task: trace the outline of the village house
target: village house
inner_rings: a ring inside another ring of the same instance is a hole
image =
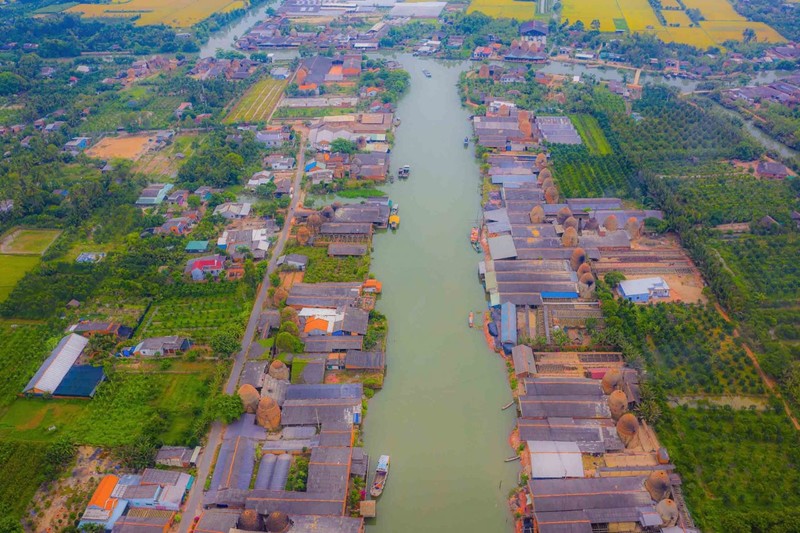
[[[264,164],[273,170],[290,170],[294,168],[295,164],[295,159],[290,156],[281,155],[277,154],[273,154],[264,158]]]
[[[285,266],[292,269],[303,271],[305,270],[308,264],[308,257],[304,255],[298,254],[289,254],[278,257],[277,266]]]
[[[247,202],[240,203],[226,202],[225,203],[218,205],[214,210],[213,214],[221,216],[224,218],[229,220],[246,218],[250,213],[252,204]]]
[[[619,283],[618,290],[621,297],[635,303],[646,303],[653,299],[666,298],[670,298],[670,288],[666,281],[660,277],[653,277],[649,278],[630,280],[624,280]]]
[[[89,365],[79,365],[78,361],[88,345],[88,339],[75,333],[63,337],[54,349],[22,390],[23,394],[39,396],[44,395],[51,395],[57,397],[92,398],[99,384],[106,378],[102,368]]]
[[[757,166],[756,171],[757,175],[762,178],[773,179],[785,179],[789,174],[787,167],[780,163],[769,161],[760,161]]]
[[[259,186],[268,184],[273,181],[273,176],[271,172],[265,171],[261,171],[254,173],[248,181],[246,187],[251,190],[256,190]]]
[[[171,218],[165,222],[155,230],[155,234],[166,235],[172,235],[181,236],[189,234],[193,230],[194,220],[187,217],[180,217],[176,218]]]
[[[270,246],[270,239],[275,233],[275,229],[264,227],[257,229],[233,230],[225,230],[217,240],[217,248],[226,252],[234,259],[242,259],[248,251],[257,261],[265,258]]]
[[[74,155],[76,155],[86,149],[91,141],[90,137],[75,137],[66,143],[63,148],[63,152],[68,152]]]
[[[193,106],[191,102],[182,102],[176,109],[174,115],[179,119],[181,119],[186,111],[188,110],[192,110]]]
[[[121,339],[127,339],[132,335],[133,331],[132,327],[125,326],[120,323],[108,321],[95,321],[83,320],[69,327],[68,331],[72,333],[78,333],[89,337],[103,335],[113,335]]]
[[[138,199],[136,200],[135,205],[142,207],[160,205],[165,200],[167,195],[173,188],[173,184],[162,184],[152,184],[147,186],[141,193]]]
[[[191,277],[193,281],[203,281],[209,276],[216,278],[224,271],[225,265],[225,258],[220,255],[211,255],[193,259],[189,259],[183,272]]]
[[[188,468],[196,464],[201,448],[199,446],[192,448],[177,446],[162,446],[157,453],[155,461],[158,465],[180,468]]]
[[[155,337],[145,339],[135,346],[133,352],[136,355],[140,355],[146,357],[173,355],[179,352],[184,352],[190,348],[192,344],[190,340],[184,337],[176,336],[167,336],[163,337]]]

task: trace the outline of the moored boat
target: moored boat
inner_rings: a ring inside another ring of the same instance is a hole
[[[469,315],[468,319],[469,323],[469,327],[472,328],[474,327],[474,312],[470,312]]]
[[[423,69],[423,73],[427,78],[431,78],[431,74],[427,69]]]
[[[390,229],[395,230],[399,227],[400,221],[400,216],[395,213],[390,216],[388,222]]]
[[[370,493],[372,497],[379,497],[383,492],[388,475],[390,459],[389,455],[383,455],[379,458]]]
[[[407,178],[410,174],[410,170],[411,170],[409,165],[403,165],[398,171],[398,178]]]
[[[464,140],[464,147],[468,147],[469,143],[469,137],[465,137]]]

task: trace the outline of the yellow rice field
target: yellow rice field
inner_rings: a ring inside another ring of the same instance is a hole
[[[630,32],[653,32],[664,41],[687,44],[702,48],[720,45],[728,40],[742,40],[745,27],[755,29],[758,41],[781,42],[786,40],[767,24],[756,22],[749,22],[735,11],[728,0],[683,0],[687,8],[698,8],[706,20],[701,22],[699,27],[690,27],[691,21],[684,11],[665,10],[661,11],[668,24],[679,23],[680,27],[663,26],[647,0],[562,0],[562,22],[567,19],[571,23],[581,20],[585,27],[589,28],[593,19],[600,20],[600,31],[611,32],[618,28],[619,24],[615,24],[615,19],[624,20]],[[676,0],[662,0],[662,5],[678,6]],[[494,0],[474,0],[484,2],[491,2]]]
[[[614,19],[621,19],[625,18],[614,0],[563,0],[561,18],[562,22],[568,19],[571,25],[580,19],[583,22],[585,27],[589,28],[592,21],[596,19],[600,21],[600,31],[607,32],[611,32],[615,31],[616,27],[614,23]],[[640,0],[646,5],[648,0]]]
[[[629,28],[631,32],[651,30],[661,27],[661,23],[647,0],[616,0],[623,14]]]
[[[172,0],[168,2],[161,0],[114,0],[105,4],[79,4],[69,8],[68,12],[80,13],[87,17],[124,17],[131,18],[138,15],[137,25],[143,25],[164,24],[175,27],[188,27],[204,20],[217,12],[224,12],[243,7],[246,0]]]
[[[467,11],[469,13],[479,11],[489,16],[497,18],[510,18],[520,20],[529,20],[535,17],[536,9],[536,2],[509,0],[472,0]]]
[[[727,0],[684,0],[687,9],[699,9],[705,19],[709,21],[742,21],[747,20],[739,14]]]
[[[668,24],[678,24],[683,27],[687,27],[691,25],[692,21],[684,11],[665,10],[667,11],[662,11],[662,15],[663,15]]]
[[[661,2],[662,8],[669,8],[682,9],[679,4],[677,0],[662,0]]]
[[[742,20],[740,21],[701,21],[700,25],[712,39],[719,43],[722,43],[728,40],[734,40],[741,41],[743,37],[743,31],[747,28],[752,28],[756,33],[756,37],[758,41],[777,42],[781,42],[786,40],[775,30],[765,23]]]

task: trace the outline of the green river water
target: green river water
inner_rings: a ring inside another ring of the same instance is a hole
[[[473,147],[463,149],[463,138],[471,133],[467,111],[461,108],[456,86],[460,72],[469,66],[465,63],[442,63],[405,55],[398,58],[411,75],[411,89],[399,104],[397,115],[401,121],[392,155],[392,171],[405,164],[412,165],[411,178],[386,186],[386,192],[400,207],[401,224],[398,232],[377,236],[371,271],[383,282],[384,292],[377,308],[389,318],[386,386],[370,401],[365,423],[365,439],[373,469],[379,455],[390,454],[392,462],[387,487],[377,506],[377,519],[368,521],[370,532],[501,532],[512,530],[512,518],[506,506],[507,495],[515,483],[518,463],[504,463],[503,459],[513,454],[506,441],[514,423],[514,410],[500,411],[512,399],[502,360],[488,350],[480,330],[467,328],[468,312],[487,308],[477,277],[477,263],[480,258],[469,245],[469,232],[479,214],[479,170],[473,156]],[[433,78],[425,78],[421,69],[429,69]]]

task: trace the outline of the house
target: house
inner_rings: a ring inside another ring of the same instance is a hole
[[[166,184],[158,183],[149,185],[144,189],[134,204],[138,206],[147,206],[160,205],[165,199],[167,195],[173,188],[173,184]]]
[[[354,371],[383,372],[385,369],[385,352],[381,351],[374,351],[370,352],[355,350],[347,350],[345,357],[345,369]]]
[[[14,207],[14,200],[10,199],[6,199],[4,200],[0,200],[0,213],[8,213],[12,211]]]
[[[157,465],[169,466],[182,468],[186,468],[195,465],[201,449],[199,446],[192,448],[177,446],[162,446],[157,453],[155,461]]]
[[[75,137],[66,143],[63,148],[63,152],[68,152],[74,154],[81,152],[88,147],[91,140],[89,137]]]
[[[224,257],[220,255],[211,255],[189,260],[184,270],[184,273],[190,275],[193,281],[202,281],[209,275],[216,278],[221,274],[224,269]]]
[[[780,163],[769,161],[760,161],[757,166],[756,172],[759,177],[770,179],[785,179],[789,174],[787,167]]]
[[[266,171],[260,171],[253,174],[251,178],[247,181],[246,187],[251,190],[256,190],[259,186],[268,184],[273,180],[273,176],[270,172]]]
[[[187,201],[188,201],[189,191],[184,189],[182,189],[170,193],[166,198],[168,204],[181,206],[186,205]]]
[[[184,337],[176,336],[166,336],[164,337],[155,337],[145,339],[134,347],[134,354],[149,357],[156,356],[171,355],[188,350],[192,344],[190,340]]]
[[[621,297],[635,303],[646,303],[652,299],[661,298],[670,298],[670,289],[666,281],[661,276],[641,279],[631,280],[624,280],[620,282],[618,290]]]
[[[389,155],[382,153],[369,153],[365,154],[357,154],[351,160],[350,171],[352,176],[358,179],[376,181],[381,181],[385,180],[389,167]]]
[[[217,247],[221,250],[225,250],[234,260],[243,258],[248,251],[257,260],[264,259],[269,249],[270,243],[270,237],[275,233],[274,228],[265,226],[265,227],[255,229],[237,230],[225,230],[217,240]]]
[[[291,133],[282,129],[278,130],[270,130],[260,131],[256,133],[255,138],[256,141],[263,144],[268,147],[272,148],[279,147],[291,140]]]
[[[250,213],[252,204],[247,202],[239,203],[226,202],[219,205],[214,209],[214,215],[219,215],[226,219],[230,220],[246,218]]]
[[[287,266],[287,267],[303,271],[305,270],[308,264],[308,257],[304,255],[298,254],[289,254],[282,257],[283,261],[278,260],[278,264]]]
[[[265,165],[269,166],[273,170],[290,170],[294,168],[295,164],[295,160],[294,157],[275,154],[268,156],[264,159]]]
[[[53,394],[67,374],[82,354],[89,342],[87,338],[73,333],[64,337],[53,350],[24,388],[22,393],[36,395]]]
[[[202,186],[195,190],[193,194],[201,199],[201,201],[206,202],[211,199],[211,197],[214,193],[218,192],[218,190],[208,186]]]
[[[538,20],[522,22],[519,27],[519,34],[523,41],[533,42],[544,46],[547,42],[547,37],[549,33],[549,29],[547,24]]]
[[[191,232],[194,221],[186,217],[179,217],[167,220],[167,221],[155,230],[155,233],[164,235],[165,234],[169,234],[181,236]]]
[[[182,102],[177,108],[175,111],[175,115],[178,119],[182,118],[182,117],[185,112],[185,111],[193,109],[193,107],[192,103],[188,102]]]
[[[115,524],[111,533],[168,533],[168,532],[174,521],[176,513],[173,511],[162,509],[138,508],[130,508],[127,514],[120,518]]]
[[[93,321],[83,320],[69,327],[68,331],[72,333],[79,333],[89,337],[97,335],[114,335],[120,338],[128,339],[133,332],[132,328],[123,325],[119,323],[107,321],[103,322],[99,321]]]
[[[270,70],[270,74],[274,79],[283,80],[290,78],[291,73],[289,69],[285,67],[276,67]]]
[[[76,259],[77,263],[85,264],[89,264],[96,263],[104,259],[106,255],[106,252],[82,252]]]
[[[85,526],[92,524],[100,525],[108,531],[113,529],[115,524],[123,515],[127,507],[128,502],[112,495],[117,488],[120,478],[114,475],[106,475],[100,482],[84,512],[78,526],[80,530]]]

